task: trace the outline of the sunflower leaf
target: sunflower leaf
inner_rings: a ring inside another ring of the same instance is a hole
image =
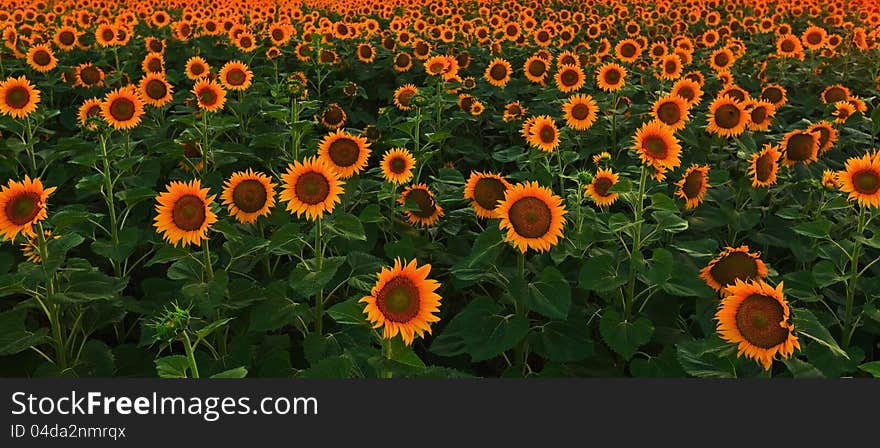
[[[858,366],[859,369],[864,371],[870,374],[875,378],[880,378],[880,361],[874,361],[872,362],[866,363]]]
[[[791,229],[796,233],[813,238],[824,238],[828,236],[832,226],[832,224],[829,220],[822,218],[816,220],[805,222],[796,225]]]
[[[650,320],[644,317],[639,317],[632,321],[625,319],[617,310],[610,308],[606,308],[600,320],[600,334],[608,346],[623,357],[628,360],[634,355],[638,348],[650,341],[654,331],[654,327]]]
[[[822,325],[813,313],[806,309],[798,308],[793,311],[792,321],[794,325],[796,333],[814,341],[825,347],[838,356],[850,360],[849,356],[838,344],[824,325]]]

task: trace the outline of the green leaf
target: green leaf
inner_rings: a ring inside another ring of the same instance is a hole
[[[347,213],[340,213],[342,212],[333,215],[332,224],[328,224],[328,228],[338,234],[347,239],[354,240],[366,241],[366,237],[363,225],[359,219],[355,216]]]
[[[189,370],[189,362],[186,356],[179,355],[172,355],[157,359],[155,362],[157,375],[161,378],[187,378],[187,373]]]
[[[359,303],[360,296],[348,299],[333,306],[325,312],[338,323],[342,325],[368,325],[364,311],[364,304]]]
[[[390,359],[410,367],[421,368],[426,368],[424,363],[413,350],[412,347],[406,345],[403,341],[401,337],[396,337],[390,340]]]
[[[79,356],[79,363],[75,366],[75,370],[80,377],[110,377],[114,375],[115,371],[115,358],[113,353],[106,343],[98,340],[89,340],[83,347],[82,351]]]
[[[825,288],[829,286],[845,280],[845,278],[839,274],[833,263],[827,260],[821,260],[813,266],[813,278],[817,287],[821,288]]]
[[[32,346],[37,346],[48,341],[47,335],[49,331],[45,328],[40,328],[34,332],[25,330],[25,322],[27,310],[23,308],[20,308],[0,313],[0,356],[11,355],[26,350]]]
[[[350,378],[354,365],[351,359],[347,356],[343,355],[324,359],[317,364],[302,372],[301,376],[305,378]]]
[[[645,317],[639,317],[632,321],[625,320],[621,314],[612,308],[606,308],[600,321],[600,333],[604,341],[616,352],[628,360],[635,354],[639,347],[649,342],[654,332],[654,328],[651,322]]]
[[[584,289],[601,292],[613,290],[627,283],[628,279],[624,272],[617,272],[618,266],[614,259],[609,255],[600,255],[587,258],[583,264],[579,273],[579,286]]]
[[[522,316],[503,313],[501,308],[494,300],[487,297],[479,297],[471,302],[455,316],[439,335],[432,342],[431,351],[442,356],[454,356],[461,353],[469,353],[473,363],[493,358],[503,352],[512,348],[525,338],[529,330],[529,320]]]
[[[880,378],[880,360],[871,362],[859,365],[858,368],[870,374],[875,378]]]
[[[308,306],[303,304],[292,302],[286,299],[277,298],[264,301],[252,308],[250,314],[250,319],[248,331],[252,333],[258,333],[276,330],[289,325],[293,324],[298,313],[308,311]]]
[[[590,335],[590,330],[585,321],[553,321],[538,327],[529,337],[529,345],[534,352],[540,355],[545,359],[555,362],[576,362],[587,358],[593,355],[595,351],[594,344]]]
[[[662,210],[675,212],[679,211],[673,199],[663,193],[656,193],[651,196],[651,207],[657,210]]]
[[[248,375],[248,370],[244,367],[238,367],[233,369],[227,370],[213,375],[209,378],[222,379],[235,379],[244,378]]]
[[[824,218],[819,218],[819,219],[807,222],[800,223],[791,228],[795,233],[809,237],[821,239],[828,236],[832,226],[832,223],[828,220]]]
[[[724,341],[715,336],[705,339],[684,342],[676,345],[676,356],[683,369],[690,375],[701,378],[736,378],[735,365],[727,359],[735,353],[735,346]]]
[[[794,378],[825,378],[825,375],[818,369],[810,363],[800,360],[795,357],[784,359],[782,361],[791,373]]]
[[[323,259],[322,267],[319,271],[317,264],[317,259],[306,260],[306,263],[300,263],[290,272],[289,283],[291,288],[305,298],[314,297],[320,290],[325,288],[335,275],[339,267],[345,263],[346,257],[329,257]]]
[[[537,275],[532,282],[524,285],[520,278],[512,279],[509,288],[516,300],[524,305],[529,309],[552,319],[563,319],[567,317],[571,302],[571,291],[568,282],[560,271],[553,267],[548,266]]]
[[[822,325],[813,313],[806,309],[798,308],[793,311],[792,322],[795,328],[796,333],[814,341],[825,347],[838,356],[849,359],[849,355],[843,350],[839,346],[826,327]]]
[[[652,214],[651,217],[661,229],[669,233],[678,233],[688,229],[688,221],[680,217],[677,213],[669,211],[657,211]]]
[[[226,318],[219,320],[215,321],[200,329],[196,332],[196,336],[201,339],[204,339],[218,329],[224,326],[235,318]]]
[[[662,248],[658,248],[653,251],[649,266],[645,273],[645,277],[648,284],[661,285],[667,282],[672,276],[674,265],[673,257],[672,253]]]
[[[302,247],[302,241],[303,237],[301,229],[299,225],[295,223],[288,223],[274,230],[269,242],[268,251],[277,255],[286,255],[299,254]]]

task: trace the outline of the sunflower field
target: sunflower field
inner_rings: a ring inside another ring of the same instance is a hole
[[[879,377],[880,359],[880,3],[872,0],[342,0],[167,0],[0,0],[0,375],[8,377],[149,377],[178,378],[307,377]]]

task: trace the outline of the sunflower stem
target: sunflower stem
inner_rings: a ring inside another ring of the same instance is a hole
[[[102,153],[104,185],[105,191],[104,193],[109,213],[110,225],[110,234],[114,248],[119,247],[118,224],[118,219],[115,207],[113,184],[110,166],[111,164],[107,150],[107,141],[108,135],[102,133],[99,138]],[[111,259],[111,264],[117,277],[121,274],[119,265],[117,261]]]
[[[847,282],[847,291],[845,313],[844,326],[842,330],[842,336],[843,348],[846,349],[850,344],[853,331],[853,312],[855,297],[857,283],[860,275],[859,270],[859,259],[861,255],[861,243],[856,238],[850,262],[851,268],[851,275]],[[866,227],[865,216],[866,207],[860,207],[858,218],[857,236],[861,237]]]
[[[184,346],[186,353],[187,358],[191,370],[192,378],[196,379],[200,378],[198,367],[194,355],[194,348],[192,344],[188,335],[187,331],[183,331],[183,340]]]
[[[203,262],[207,280],[213,279],[214,273],[212,265],[210,250],[210,239],[206,239],[204,242],[204,248],[203,252],[204,262]]]
[[[526,371],[528,354],[528,344],[527,339],[524,339],[515,346],[515,360],[521,368],[524,375]],[[525,255],[523,251],[518,251],[517,266],[518,277],[525,283]],[[528,310],[518,301],[514,298],[514,303],[516,315],[521,316],[528,319]]]
[[[633,245],[630,254],[630,266],[629,279],[625,304],[624,315],[626,319],[630,318],[634,301],[636,277],[636,273],[639,261],[636,256],[641,256],[641,224],[647,180],[647,167],[643,164],[641,168],[641,173],[638,196],[635,199],[635,203],[633,206],[634,216]]]
[[[389,364],[392,358],[391,339],[380,337],[380,342],[381,340],[383,358],[385,358],[385,365],[384,365],[381,373],[383,378],[389,379],[393,377],[393,373],[389,366]]]
[[[35,178],[39,176],[35,157],[35,153],[33,145],[33,133],[32,128],[29,117],[25,117],[25,132],[23,142],[27,151],[31,164],[31,175]]]
[[[556,148],[555,153],[556,151],[557,160],[559,168],[560,195],[565,199],[564,176],[564,167],[563,162],[561,156],[561,152],[562,152],[561,148]]]
[[[67,367],[67,355],[65,338],[64,337],[59,316],[61,312],[60,304],[56,303],[46,303],[44,309],[50,322],[56,354],[56,364],[63,372]],[[41,261],[45,270],[45,266],[48,261],[48,255],[47,244],[42,223],[37,222],[37,235]],[[53,277],[48,278],[47,285],[47,302],[54,294],[54,288]]]
[[[315,248],[314,246],[317,262],[317,272],[321,272],[323,269],[323,256],[322,235],[322,218],[319,217],[316,221],[315,230]],[[323,317],[324,311],[323,288],[320,288],[316,299],[315,322],[315,331],[320,337],[323,333]]]

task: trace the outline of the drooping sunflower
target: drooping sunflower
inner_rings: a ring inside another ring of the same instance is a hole
[[[333,169],[322,159],[317,157],[306,158],[303,162],[296,161],[288,167],[286,173],[281,175],[283,185],[279,198],[288,203],[286,209],[299,217],[305,214],[308,219],[313,220],[323,217],[323,213],[332,213],[336,203],[340,203],[344,184]]]
[[[426,227],[430,226],[437,222],[444,214],[442,207],[435,200],[433,194],[425,184],[418,184],[407,186],[397,200],[400,204],[404,205],[404,213],[407,217],[409,223]]]
[[[201,79],[193,87],[192,92],[195,96],[199,107],[205,111],[210,112],[215,112],[221,110],[224,106],[226,99],[226,90],[222,88],[219,84],[214,81],[206,79]]]
[[[98,123],[95,122],[95,118],[100,118],[102,102],[99,98],[92,98],[86,100],[80,107],[78,111],[78,121],[80,126],[88,130],[93,131],[97,129]]]
[[[104,98],[101,108],[101,115],[103,119],[115,129],[120,130],[132,129],[139,124],[144,113],[143,105],[142,101],[133,87],[123,87],[110,92]]]
[[[715,317],[718,322],[717,330],[722,339],[738,345],[738,356],[744,355],[758,362],[765,370],[769,370],[773,360],[778,355],[787,358],[793,354],[795,349],[800,349],[799,343],[793,332],[795,327],[789,322],[790,310],[784,297],[782,281],[775,288],[761,280],[744,282],[737,279],[733,285],[725,289],[726,295],[722,300]]]
[[[659,99],[654,103],[653,112],[655,118],[667,126],[674,130],[679,130],[684,128],[689,118],[689,107],[685,98],[669,95]]]
[[[166,191],[157,196],[157,202],[156,209],[157,215],[154,219],[154,225],[159,233],[163,234],[163,238],[175,246],[179,244],[184,247],[190,244],[200,246],[202,240],[207,238],[207,229],[218,219],[211,209],[211,204],[215,196],[209,194],[209,188],[201,188],[201,181],[196,179],[189,182],[173,181],[166,187]]]
[[[578,94],[569,98],[562,106],[562,110],[566,120],[566,125],[575,130],[581,131],[589,129],[594,123],[597,117],[598,107],[596,101],[589,95]]]
[[[700,165],[692,164],[686,171],[679,182],[675,183],[678,187],[676,195],[686,200],[686,209],[691,209],[696,208],[702,202],[709,187],[711,186],[708,181],[708,173],[710,169],[709,165]]]
[[[383,338],[388,339],[394,338],[399,332],[405,344],[411,345],[416,335],[423,337],[425,332],[431,333],[430,324],[440,320],[434,313],[439,311],[441,297],[435,292],[441,285],[435,280],[427,279],[431,266],[429,263],[419,267],[415,259],[406,264],[396,258],[394,266],[390,269],[383,267],[378,275],[378,279],[369,296],[363,297],[359,302],[366,304],[364,310],[368,321],[376,328],[383,327]]]
[[[336,103],[332,103],[323,110],[320,117],[321,124],[326,128],[330,130],[335,130],[343,127],[347,119],[347,115],[343,108]]]
[[[819,134],[819,148],[820,154],[823,154],[831,149],[838,139],[838,132],[830,122],[826,121],[821,121],[810,126],[807,131],[812,133],[817,131]]]
[[[210,67],[204,59],[198,56],[193,56],[187,62],[185,68],[185,75],[191,80],[199,80],[207,76],[210,72]]]
[[[253,73],[246,64],[239,61],[230,61],[223,65],[219,73],[219,78],[222,85],[227,89],[241,91],[245,90],[251,86],[253,77]]]
[[[141,99],[146,103],[155,107],[161,107],[172,101],[172,86],[167,81],[163,75],[157,74],[148,74],[139,82],[139,91]]]
[[[849,117],[856,112],[856,108],[848,101],[841,101],[834,103],[834,110],[831,115],[835,117],[835,123],[841,124],[846,122]]]
[[[44,44],[39,44],[30,48],[27,54],[27,63],[35,70],[42,73],[46,73],[57,67],[57,59],[49,46]]]
[[[21,243],[21,247],[22,253],[27,260],[32,263],[39,263],[43,260],[40,251],[40,244],[39,239],[35,233],[35,235],[29,236],[25,242]],[[60,235],[55,235],[49,230],[44,230],[43,235],[44,241],[48,241],[60,238]]]
[[[761,151],[752,155],[750,161],[749,175],[752,177],[752,186],[756,188],[759,187],[766,187],[775,184],[777,179],[778,163],[780,155],[777,145],[766,144]]]
[[[44,188],[39,178],[31,179],[27,174],[22,182],[9,180],[7,185],[0,188],[0,236],[2,240],[13,240],[19,232],[26,236],[35,236],[33,225],[47,218],[47,197],[55,191],[56,187]]]
[[[850,89],[840,84],[834,84],[836,85],[827,86],[820,94],[823,104],[833,104],[842,101],[846,101],[851,95]]]
[[[502,117],[504,122],[517,121],[521,120],[527,113],[528,111],[519,101],[515,101],[507,104],[505,106],[504,112]]]
[[[618,198],[619,194],[615,192],[609,192],[610,188],[617,184],[619,179],[619,175],[610,169],[603,168],[599,168],[593,178],[590,184],[586,186],[586,191],[595,203],[600,206],[608,206],[613,204]]]
[[[393,97],[393,104],[399,109],[406,112],[412,108],[411,100],[418,94],[418,89],[412,84],[405,84],[395,90]]]
[[[597,73],[596,75],[598,87],[604,91],[609,92],[620,90],[625,84],[625,80],[627,73],[623,67],[615,63],[607,63],[597,69]]]
[[[775,114],[775,107],[770,103],[764,100],[752,100],[747,106],[747,111],[749,115],[748,128],[753,131],[765,131],[769,128],[772,118]]]
[[[860,157],[849,158],[845,164],[845,169],[838,172],[837,176],[841,191],[848,193],[848,199],[856,201],[863,207],[880,207],[880,152],[869,152]]]
[[[543,85],[545,82],[548,72],[548,62],[539,56],[534,55],[527,59],[524,65],[524,72],[526,77],[529,81]]]
[[[512,242],[515,247],[524,254],[529,248],[543,252],[548,250],[557,243],[562,234],[566,212],[562,199],[556,195],[548,188],[540,186],[537,182],[525,182],[511,187],[506,191],[504,200],[499,203],[496,212],[500,219],[499,227],[502,231],[507,230],[505,241]]]
[[[23,75],[18,78],[10,77],[0,83],[0,113],[16,118],[22,118],[26,117],[36,110],[37,105],[40,101],[40,91],[35,88]]]
[[[819,141],[820,132],[812,132],[805,130],[794,130],[785,134],[781,146],[783,150],[782,164],[790,167],[798,163],[802,163],[807,166],[818,159]]]
[[[412,179],[413,175],[412,169],[415,166],[416,160],[409,151],[403,148],[393,148],[385,153],[381,161],[381,167],[383,176],[388,182],[399,185],[404,184]]]
[[[761,99],[767,101],[777,108],[779,108],[787,102],[787,91],[782,85],[771,84],[773,85],[768,85],[763,88],[761,94]]]
[[[738,136],[744,132],[747,126],[748,120],[748,115],[741,103],[728,96],[722,96],[715,99],[710,106],[707,119],[708,123],[707,130],[709,132],[725,138]]]
[[[496,210],[501,201],[503,201],[506,191],[511,188],[511,184],[499,174],[472,171],[470,176],[465,186],[464,193],[464,198],[468,199],[477,216],[483,218],[497,218]]]
[[[484,78],[492,85],[496,87],[504,87],[511,78],[511,66],[509,62],[502,58],[495,58],[487,67],[484,73]]]
[[[369,143],[366,138],[349,134],[341,130],[337,130],[323,138],[318,147],[318,156],[323,160],[344,179],[348,178],[358,173],[366,167],[368,158],[371,152]]]
[[[841,186],[839,179],[838,173],[832,170],[824,170],[822,175],[821,182],[824,187],[833,190],[839,189]]]
[[[557,89],[561,92],[566,93],[578,90],[585,84],[585,74],[579,65],[563,65],[558,68],[554,78]]]
[[[552,118],[545,115],[536,118],[529,128],[528,135],[528,142],[534,147],[546,152],[552,152],[558,146],[560,141],[558,130]]]
[[[249,169],[245,171],[234,172],[224,185],[224,190],[221,196],[222,204],[227,206],[229,214],[241,223],[253,223],[261,216],[268,216],[275,204],[275,185],[269,176]]]
[[[677,138],[673,135],[673,131],[662,123],[655,120],[646,123],[639,129],[634,137],[634,142],[632,149],[638,152],[643,163],[662,167],[666,169],[673,169],[680,165],[680,157],[681,147]]]
[[[700,272],[700,277],[712,288],[716,291],[720,291],[727,286],[734,284],[735,280],[748,281],[767,277],[768,273],[767,267],[760,258],[760,253],[751,253],[748,246],[744,245],[737,248],[727,247],[715,258],[710,261]]]

